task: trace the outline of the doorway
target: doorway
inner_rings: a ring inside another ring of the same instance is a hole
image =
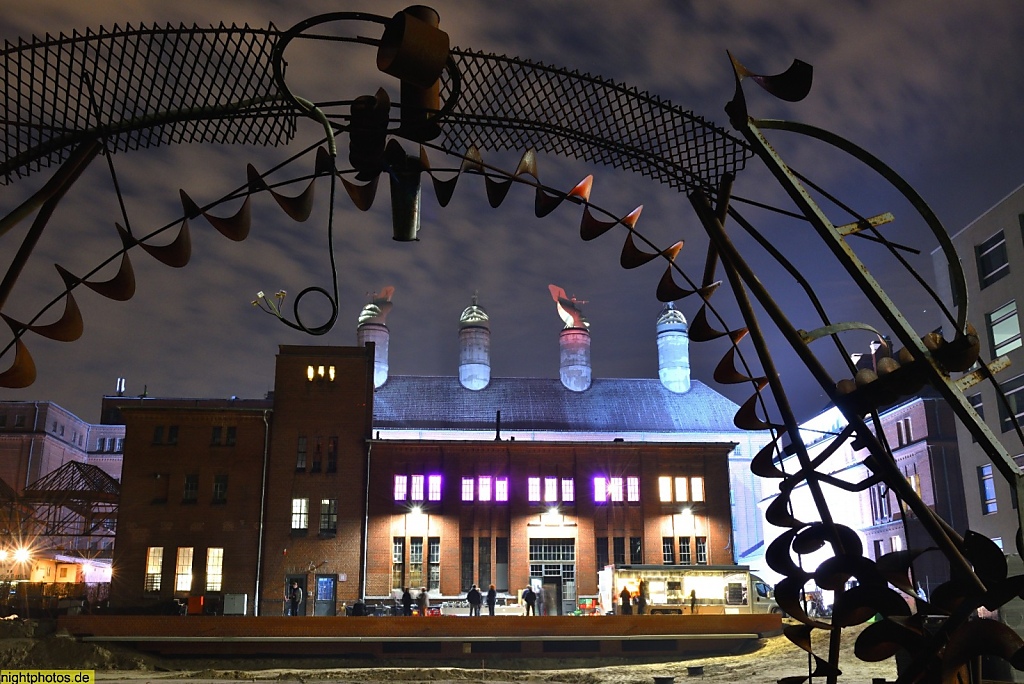
[[[561,615],[572,614],[576,607],[575,556],[575,540],[571,538],[531,539],[529,547],[530,571],[530,582],[539,599],[543,597],[543,607],[538,605],[538,615]]]
[[[336,593],[337,575],[331,574],[317,574],[315,577],[314,616],[332,616],[336,615]]]
[[[306,607],[308,602],[307,577],[305,574],[292,574],[286,575],[283,593],[284,599],[283,603],[284,605],[282,615],[291,615],[290,609],[289,592],[293,581],[297,583],[300,590],[302,599],[299,604],[296,614],[298,616],[306,615]]]

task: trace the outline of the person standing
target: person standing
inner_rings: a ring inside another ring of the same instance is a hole
[[[426,617],[429,605],[429,598],[427,594],[427,587],[421,587],[417,602],[418,608],[421,616]]]
[[[288,611],[288,616],[298,616],[303,597],[303,591],[299,586],[297,580],[292,580],[287,596],[289,606]]]
[[[632,615],[632,610],[631,602],[632,596],[628,588],[624,585],[619,595],[620,601],[620,615]]]
[[[536,596],[531,587],[528,586],[522,593],[522,598],[525,604],[525,615],[535,615],[535,606]]]
[[[408,587],[405,587],[401,598],[402,612],[403,616],[412,616],[412,598],[411,593]]]
[[[489,616],[495,616],[496,594],[495,584],[491,583],[485,598],[488,609]]]
[[[535,614],[539,616],[547,615],[547,593],[544,588],[543,584],[538,587],[536,594]]]
[[[642,579],[640,579],[638,587],[637,606],[637,611],[639,615],[644,615],[647,603],[647,583]]]
[[[481,613],[482,597],[481,593],[474,583],[467,594],[467,599],[470,609],[470,616],[473,617],[480,616]]]

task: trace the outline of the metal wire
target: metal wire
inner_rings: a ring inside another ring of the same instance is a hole
[[[280,33],[276,30],[221,25],[217,27],[119,27],[21,40],[14,44],[5,40],[0,56],[0,72],[5,75],[0,97],[0,185],[65,160],[72,146],[84,139],[106,136],[110,151],[127,151],[175,143],[209,142],[255,144],[269,146],[287,143],[295,134],[297,112],[281,98],[269,67],[272,51]],[[92,89],[86,87],[86,77],[92,80]]]
[[[481,149],[533,149],[636,172],[677,189],[690,190],[700,188],[714,195],[724,173],[736,174],[753,154],[744,141],[698,116],[654,95],[595,76],[505,56],[490,55],[453,48],[451,55],[462,79],[461,94],[442,126],[442,138],[450,149],[467,149],[471,144]],[[440,83],[441,99],[446,102],[452,92],[452,79],[445,73]]]

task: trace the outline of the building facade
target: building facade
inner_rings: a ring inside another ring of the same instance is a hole
[[[978,330],[984,363],[1005,355],[1011,365],[994,376],[1007,400],[1005,405],[991,383],[981,383],[965,391],[970,402],[1018,465],[1022,464],[1023,447],[1011,420],[1024,421],[1024,349],[1021,342],[1018,302],[1024,292],[1024,187],[1022,185],[951,238],[961,259],[967,283],[966,297],[970,304],[970,320]],[[1020,518],[1012,487],[962,424],[957,429],[969,528],[991,538],[1008,553],[1015,553],[1014,539],[1018,533]],[[933,254],[938,291],[950,302],[953,298],[947,267],[939,251]]]
[[[246,612],[278,616],[286,610],[285,591],[295,581],[305,592],[300,614],[333,615],[358,600],[391,604],[404,588],[425,589],[433,603],[462,600],[470,585],[493,585],[510,600],[525,586],[543,587],[558,612],[572,611],[580,598],[597,596],[597,570],[612,563],[729,565],[741,559],[742,550],[761,547],[762,533],[756,508],[760,492],[746,464],[767,438],[732,426],[737,406],[690,376],[685,340],[659,340],[687,334],[682,316],[669,305],[658,318],[660,379],[594,379],[589,366],[589,333],[576,310],[559,339],[563,370],[559,378],[491,378],[487,313],[475,302],[460,317],[460,370],[451,377],[390,376],[387,362],[389,301],[378,298],[360,316],[357,347],[280,347],[273,392],[264,400],[184,400],[106,397],[104,416],[122,415],[125,426],[125,461],[111,600],[115,608],[203,597],[204,609],[218,612],[241,602]]]

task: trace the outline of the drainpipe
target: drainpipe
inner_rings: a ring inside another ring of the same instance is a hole
[[[31,466],[38,427],[39,407],[39,402],[33,402],[34,408],[34,413],[33,426],[30,441],[30,447],[26,467],[26,474],[25,483],[22,491],[28,488],[29,484],[31,484]]]
[[[359,595],[361,599],[365,599],[365,585],[367,569],[368,539],[369,495],[370,487],[370,469],[372,449],[372,441],[368,440],[366,454],[366,468],[364,494],[364,524],[362,550],[362,570],[360,574],[359,585]]]
[[[259,617],[260,596],[262,575],[263,546],[265,531],[265,518],[268,462],[269,452],[269,431],[268,410],[263,410],[263,416],[265,427],[263,462],[261,485],[261,499],[258,529],[258,544],[256,564],[256,571],[254,605],[253,616]]]

